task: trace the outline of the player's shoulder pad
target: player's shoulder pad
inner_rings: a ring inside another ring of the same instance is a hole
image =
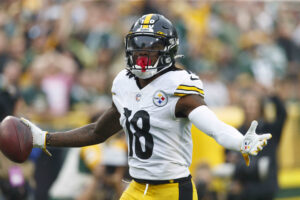
[[[127,71],[128,70],[124,69],[120,71],[114,79],[113,81],[111,90],[112,94],[113,95],[117,93],[117,90],[120,90],[118,89],[123,88],[122,86],[126,85],[126,81],[128,81]]]
[[[203,84],[199,77],[195,74],[187,70],[181,70],[180,72],[179,70],[176,76],[178,76],[178,81],[176,85],[176,90],[175,88],[174,95],[177,96],[185,96],[191,94],[195,94],[204,97]]]

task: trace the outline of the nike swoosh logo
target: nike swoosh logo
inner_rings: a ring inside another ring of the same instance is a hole
[[[191,81],[196,80],[201,80],[197,77],[195,78],[191,77],[193,76],[193,73],[188,70],[186,70],[189,75],[190,73],[190,80],[193,80]]]
[[[191,80],[199,80],[201,79],[197,78],[190,77]]]

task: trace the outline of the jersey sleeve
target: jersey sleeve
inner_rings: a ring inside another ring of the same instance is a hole
[[[181,80],[180,82],[176,88],[174,92],[174,96],[184,96],[188,95],[193,94],[199,95],[204,98],[203,84],[199,77],[193,73],[188,71],[181,77],[182,82]]]
[[[125,98],[126,100],[127,95],[126,90],[127,92],[128,81],[128,77],[125,75],[127,74],[126,70],[122,70],[115,78],[112,85],[111,91],[113,104],[116,106],[119,112],[119,113],[123,112],[123,104]]]
[[[120,71],[113,81],[111,89],[111,92],[112,96],[119,94],[122,90],[122,87],[124,87],[124,77],[126,77],[126,72],[127,74],[126,70],[121,70],[123,71]]]

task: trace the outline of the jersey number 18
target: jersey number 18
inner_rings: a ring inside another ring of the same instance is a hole
[[[153,138],[151,134],[149,133],[150,127],[150,117],[149,113],[144,110],[137,111],[133,116],[131,120],[129,120],[130,115],[131,117],[132,111],[126,108],[124,108],[124,114],[126,118],[126,127],[128,132],[129,138],[129,156],[133,156],[133,139],[135,136],[135,142],[134,146],[135,150],[135,154],[140,158],[143,159],[147,159],[151,157],[153,150],[154,143],[153,142]],[[145,147],[143,152],[141,141],[143,137],[145,142]],[[138,123],[138,119],[142,121],[142,127],[140,128],[137,123]],[[135,132],[133,133],[131,130],[131,124]]]

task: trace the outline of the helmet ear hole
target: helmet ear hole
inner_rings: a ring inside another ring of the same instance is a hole
[[[170,64],[171,62],[171,58],[168,56],[164,59],[166,64]]]
[[[172,61],[171,57],[167,55],[163,55],[165,56],[161,56],[160,61],[162,65],[169,65]]]

